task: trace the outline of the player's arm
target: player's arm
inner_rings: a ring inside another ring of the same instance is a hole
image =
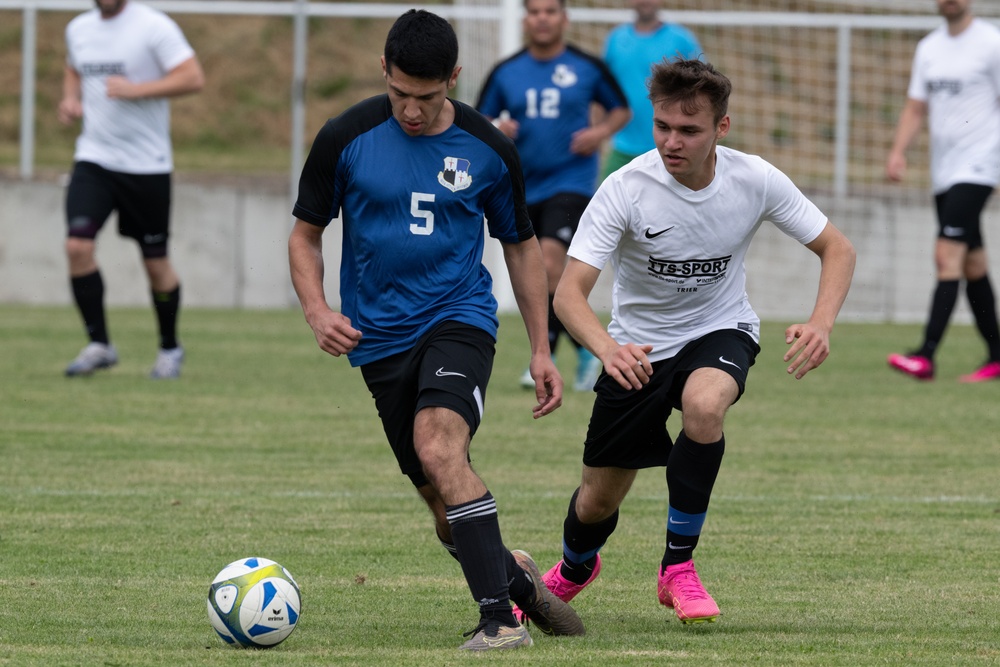
[[[907,165],[905,152],[912,141],[920,130],[927,114],[927,105],[924,101],[908,98],[901,113],[895,133],[895,137],[886,162],[886,176],[891,181],[899,181],[903,178]]]
[[[64,76],[62,90],[62,97],[58,106],[57,115],[60,122],[69,125],[82,117],[82,106],[81,79],[79,73],[67,63],[64,68]]]
[[[602,361],[606,372],[625,388],[639,389],[650,380],[651,366],[647,355],[654,346],[631,343],[621,345],[610,336],[589,303],[588,299],[600,274],[600,270],[571,256],[557,287],[554,299],[554,308],[558,317],[572,337],[583,345]]]
[[[589,155],[600,149],[602,144],[627,124],[633,115],[629,107],[617,107],[604,114],[600,121],[588,127],[574,133],[569,147],[574,154],[583,155]]]
[[[826,359],[830,350],[830,335],[836,318],[846,298],[852,279],[856,258],[856,254],[853,245],[829,220],[820,235],[805,246],[820,258],[821,270],[817,297],[814,309],[806,324],[793,324],[786,331],[786,344],[792,345],[783,357],[786,363],[791,362],[786,371],[800,379]]]
[[[534,419],[545,416],[559,407],[562,403],[563,381],[552,360],[548,340],[548,302],[547,281],[540,246],[537,238],[533,237],[517,243],[503,243],[504,260],[509,274],[516,301],[527,331],[531,348],[530,374],[535,381],[537,403],[533,408]]]
[[[320,348],[337,358],[355,348],[362,336],[361,332],[353,328],[349,318],[330,309],[326,301],[323,283],[324,273],[324,263],[322,249],[322,235],[325,228],[297,219],[288,241],[289,259],[292,283],[301,304],[306,321],[312,329]]]
[[[131,82],[123,76],[110,76],[107,80],[107,93],[109,97],[130,100],[148,98],[175,97],[198,92],[204,87],[205,77],[201,66],[196,56],[193,56],[172,69],[163,78],[139,83]]]

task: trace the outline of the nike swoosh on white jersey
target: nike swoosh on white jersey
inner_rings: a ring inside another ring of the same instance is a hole
[[[468,377],[462,373],[445,371],[443,367],[442,367],[437,370],[435,374],[439,377],[451,376]]]

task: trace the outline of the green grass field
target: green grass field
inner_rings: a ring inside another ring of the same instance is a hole
[[[623,507],[619,528],[605,548],[603,576],[574,603],[589,631],[583,638],[552,639],[534,632],[535,647],[502,655],[460,655],[461,633],[475,627],[475,608],[459,570],[434,539],[429,515],[396,467],[358,370],[320,353],[298,311],[185,310],[180,326],[189,357],[180,381],[154,382],[145,378],[155,356],[152,312],[145,309],[111,309],[108,319],[122,358],[118,367],[89,379],[65,379],[61,371],[85,341],[73,309],[1,306],[0,320],[0,665],[295,665],[445,665],[500,661],[521,665],[980,665],[1000,663],[1000,409],[1000,383],[967,387],[954,380],[982,360],[982,345],[969,327],[952,327],[939,358],[939,380],[920,384],[886,370],[884,355],[917,342],[918,327],[849,324],[837,328],[831,360],[801,382],[783,374],[783,324],[768,324],[746,396],[732,409],[727,425],[728,450],[698,553],[699,572],[724,613],[716,625],[686,628],[656,603],[655,569],[662,553],[665,494],[662,469],[643,472]],[[517,386],[527,349],[519,319],[504,318],[484,424],[473,444],[474,464],[497,498],[507,546],[530,550],[544,571],[558,558],[566,503],[577,482],[591,395],[568,393],[564,407],[541,422],[530,419],[531,397]],[[236,651],[216,638],[205,613],[205,596],[214,574],[232,560],[253,554],[274,559],[291,569],[304,593],[300,626],[286,642],[269,651]],[[564,353],[559,366],[570,376],[572,360]]]

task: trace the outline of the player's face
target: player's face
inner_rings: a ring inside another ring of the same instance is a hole
[[[968,13],[970,9],[970,0],[937,0],[939,14],[949,21],[959,20],[965,17]]]
[[[657,20],[657,15],[661,5],[661,0],[632,0],[632,6],[636,13],[638,20],[645,22],[651,22]]]
[[[110,18],[118,14],[125,5],[126,0],[95,0],[95,3],[103,18]]]
[[[410,136],[433,135],[443,132],[450,126],[454,118],[454,110],[447,101],[448,90],[454,88],[461,68],[456,67],[448,81],[441,81],[412,77],[403,72],[397,67],[388,71],[383,57],[382,64],[393,115],[404,131]]]
[[[543,47],[552,46],[559,43],[563,40],[563,33],[568,23],[567,15],[559,0],[529,0],[525,6],[524,29],[529,45]]]
[[[707,101],[702,101],[695,114],[687,113],[680,102],[666,104],[654,103],[653,137],[666,170],[680,183],[693,190],[699,190],[709,185],[714,178],[715,168],[715,149],[717,142],[728,134],[730,122],[727,114],[716,124],[713,112]]]

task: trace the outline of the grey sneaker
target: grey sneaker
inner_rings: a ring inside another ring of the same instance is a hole
[[[505,626],[495,621],[482,621],[477,628],[462,636],[473,636],[461,646],[459,650],[478,651],[484,651],[515,648],[531,646],[533,642],[526,628],[520,625],[513,627]]]
[[[170,349],[160,349],[155,363],[149,376],[153,379],[174,379],[179,377],[182,363],[184,359],[184,349],[180,346]]]
[[[109,368],[118,363],[118,353],[113,345],[94,342],[90,342],[67,367],[65,371],[65,376],[87,376],[99,369]]]
[[[565,635],[572,636],[585,634],[585,629],[581,619],[571,607],[553,594],[546,586],[536,564],[528,553],[521,550],[512,550],[512,554],[520,567],[526,572],[535,587],[530,601],[517,601],[518,608],[544,633],[550,635]]]

